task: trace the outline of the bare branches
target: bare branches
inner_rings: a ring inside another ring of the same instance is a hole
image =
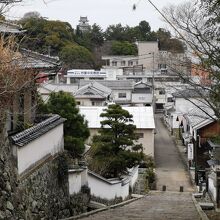
[[[163,10],[166,15],[166,17],[173,25],[175,27],[176,33],[181,39],[183,39],[188,47],[188,53],[192,60],[196,56],[196,62],[192,64],[192,68],[199,68],[204,73],[208,75],[209,85],[204,85],[200,82],[196,82],[189,77],[186,82],[189,84],[190,88],[196,92],[199,98],[200,102],[193,104],[202,111],[201,106],[207,106],[213,110],[218,119],[220,119],[220,78],[219,74],[220,68],[220,55],[219,32],[219,22],[213,20],[215,17],[216,8],[210,7],[209,2],[216,3],[216,0],[200,0],[198,1],[193,1],[182,4],[178,6],[172,6],[168,7]],[[186,76],[180,71],[179,71],[174,67],[173,71],[177,73],[181,78],[186,79]],[[188,97],[184,97],[189,101],[190,101]],[[218,4],[218,9],[220,6],[220,4]]]
[[[32,71],[23,69],[19,66],[19,62],[17,61],[21,58],[21,54],[19,53],[17,45],[16,45],[13,37],[10,37],[6,40],[5,38],[1,38],[0,41],[0,121],[4,120],[6,116],[6,112],[11,108],[13,104],[13,100],[16,95],[22,92],[24,93],[25,91],[30,89],[31,86],[33,86],[33,79],[34,75]]]

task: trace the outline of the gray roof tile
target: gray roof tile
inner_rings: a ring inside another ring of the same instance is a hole
[[[58,115],[52,115],[52,116],[45,120],[40,123],[37,124],[30,128],[18,133],[15,135],[11,136],[11,137],[13,144],[14,144],[20,147],[26,145],[44,134],[57,126],[61,124],[66,120]]]

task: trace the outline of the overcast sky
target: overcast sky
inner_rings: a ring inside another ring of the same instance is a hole
[[[153,30],[156,30],[160,27],[166,27],[166,24],[161,20],[160,16],[157,11],[153,8],[147,0],[25,0],[21,3],[15,5],[8,13],[8,19],[15,19],[20,18],[27,12],[34,11],[38,11],[42,16],[50,19],[66,21],[68,22],[75,28],[78,23],[80,16],[87,16],[91,25],[95,23],[101,26],[104,31],[108,25],[121,23],[123,25],[136,26],[140,21],[145,20],[149,22]],[[183,0],[150,0],[160,9],[169,4],[179,4],[185,1]],[[135,11],[132,10],[134,2],[137,6]]]

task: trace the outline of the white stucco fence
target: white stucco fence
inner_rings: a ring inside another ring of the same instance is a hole
[[[217,190],[215,184],[215,180],[214,179],[209,177],[208,179],[209,193],[214,201],[216,201],[217,195]]]
[[[138,177],[138,167],[140,166],[137,166],[133,168],[130,170],[130,187],[133,189],[134,186],[137,181]]]
[[[102,198],[103,199],[111,200],[116,198],[117,197],[122,197],[123,200],[127,198],[129,194],[129,186],[133,187],[138,177],[138,167],[134,167],[131,171],[129,175],[124,177],[125,178],[121,180],[117,179],[106,179],[93,172],[89,171],[88,174],[88,185],[91,191],[91,195]]]
[[[69,190],[69,194],[71,195],[79,193],[81,191],[81,187],[85,185],[88,185],[88,179],[87,168],[85,169],[69,169],[68,174]]]
[[[26,135],[24,139],[30,139],[32,140],[24,144],[19,145],[14,143],[13,148],[13,153],[17,161],[17,164],[18,174],[22,173],[33,166],[42,159],[52,155],[53,156],[58,153],[63,151],[64,149],[63,128],[63,123],[60,123],[55,126],[49,130],[48,131],[44,131],[36,138],[32,138],[35,134],[36,133],[31,133],[27,135]],[[27,128],[27,132],[25,131],[22,133],[28,133],[29,130]],[[35,131],[37,133],[40,129],[39,127],[39,129]]]

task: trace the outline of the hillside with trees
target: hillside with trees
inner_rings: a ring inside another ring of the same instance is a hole
[[[17,22],[26,30],[26,37],[21,39],[22,47],[28,48],[32,48],[32,50],[37,51],[41,53],[55,56],[59,56],[61,60],[66,68],[92,68],[96,69],[101,67],[101,55],[137,55],[137,47],[135,43],[138,41],[159,41],[160,50],[166,50],[174,52],[184,52],[184,46],[182,42],[176,39],[172,39],[171,33],[163,29],[160,29],[156,32],[151,30],[150,24],[146,21],[141,21],[136,27],[122,26],[120,23],[115,25],[109,25],[104,32],[98,24],[93,24],[89,30],[85,32],[80,31],[80,30],[77,26],[75,30],[68,22],[49,20],[44,18],[37,12],[30,12],[25,14],[23,18]]]

